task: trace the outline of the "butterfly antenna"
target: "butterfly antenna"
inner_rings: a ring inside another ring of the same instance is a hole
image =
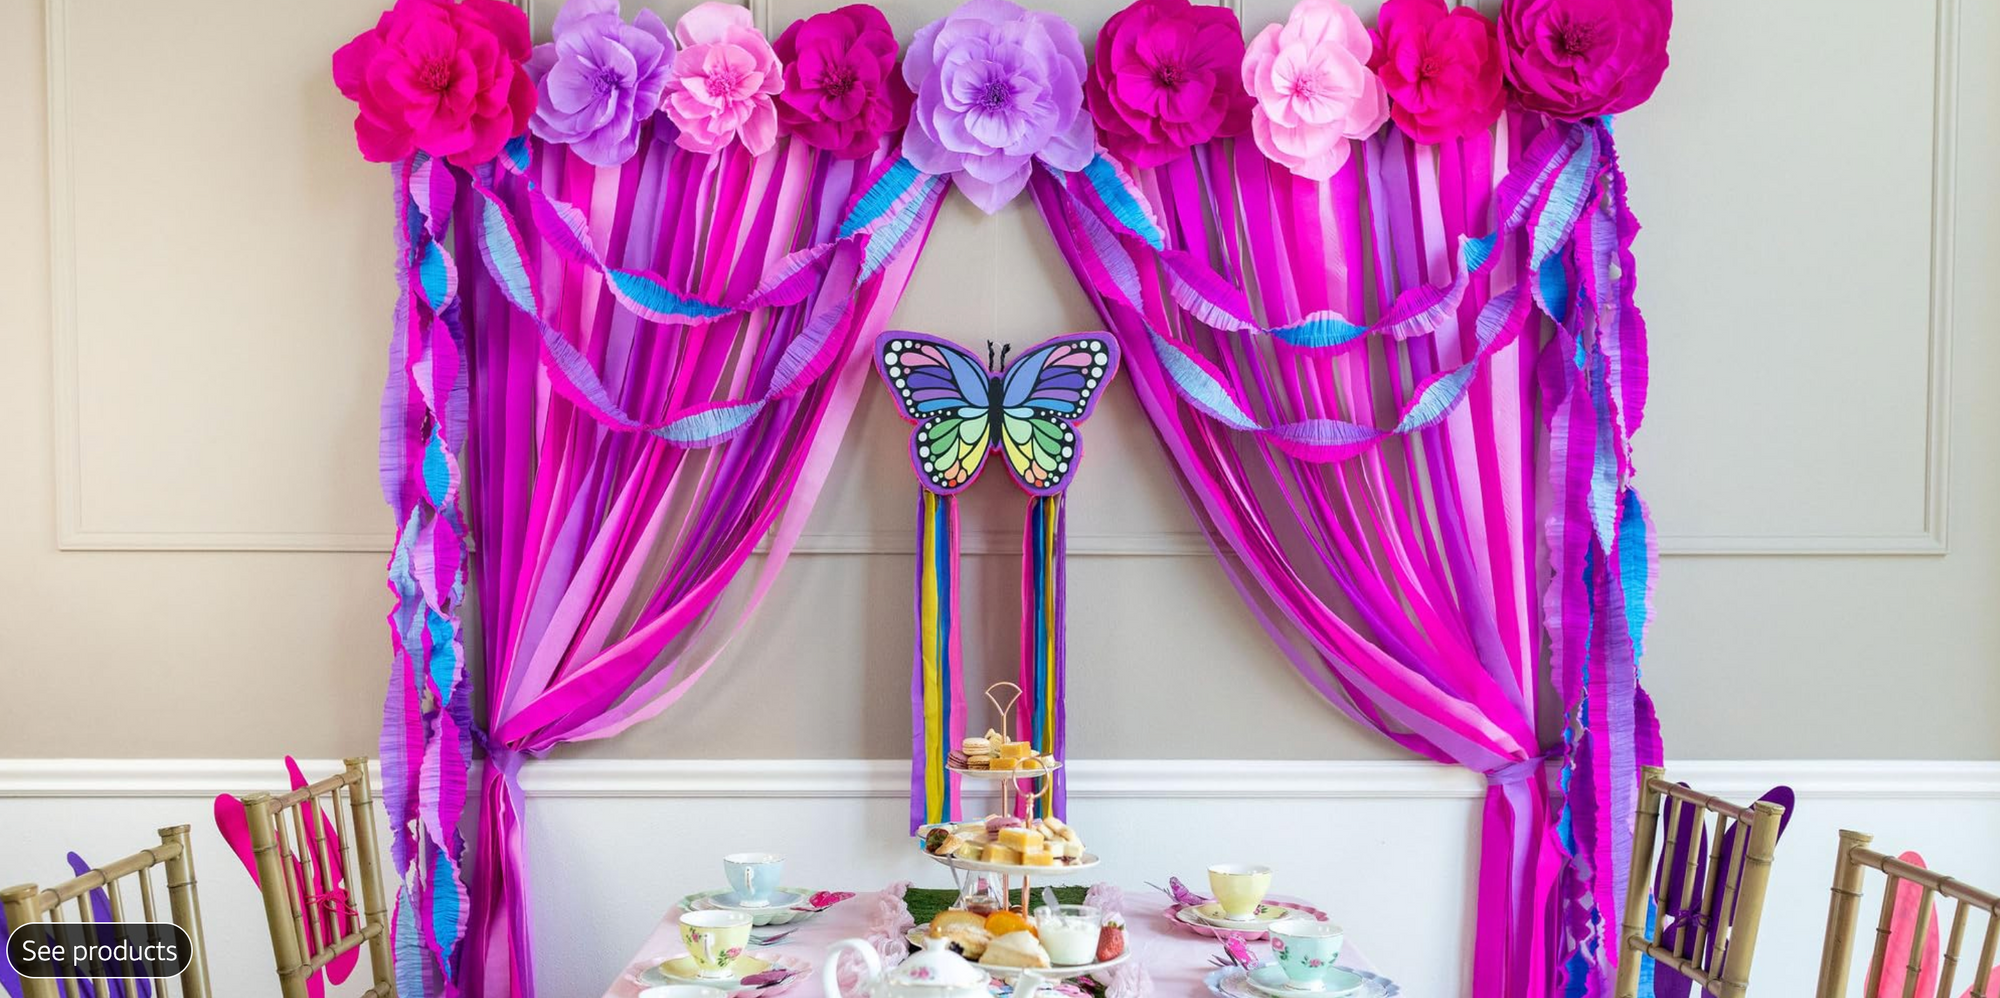
[[[988,348],[988,370],[996,369],[995,356],[995,342],[989,339],[986,344]]]
[[[1007,364],[1009,354],[1011,351],[1011,343],[1002,345],[1000,353],[1000,364],[1002,368]]]

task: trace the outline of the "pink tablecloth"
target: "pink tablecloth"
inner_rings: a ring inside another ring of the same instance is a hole
[[[1164,913],[1167,906],[1164,896],[1148,887],[1125,891],[1128,944],[1135,960],[1143,963],[1152,979],[1154,998],[1192,998],[1209,994],[1202,980],[1213,968],[1209,958],[1223,954],[1220,941],[1200,937],[1171,922]],[[822,998],[827,948],[840,939],[864,937],[868,933],[867,916],[873,898],[863,895],[840,904],[802,925],[798,930],[772,947],[752,946],[752,950],[769,949],[808,960],[815,966],[810,978],[785,991],[783,998]],[[686,951],[678,939],[677,920],[681,912],[676,906],[669,910],[618,978],[605,993],[605,998],[635,998],[641,989],[631,977],[638,968],[656,964]],[[1350,941],[1344,948],[1340,963],[1362,970],[1375,970]],[[1249,948],[1260,957],[1268,956],[1268,943],[1255,941]]]

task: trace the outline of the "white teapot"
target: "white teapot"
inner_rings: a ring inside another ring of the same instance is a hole
[[[844,998],[839,987],[835,965],[842,950],[851,950],[860,955],[868,970],[861,987],[865,998],[989,998],[989,974],[951,949],[948,940],[933,937],[925,940],[923,949],[885,973],[879,956],[872,946],[860,939],[844,939],[830,946],[826,967],[822,973],[826,998]],[[1031,998],[1041,981],[1033,972],[1022,974],[1015,988],[1015,998]]]

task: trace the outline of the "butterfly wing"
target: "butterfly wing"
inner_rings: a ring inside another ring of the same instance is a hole
[[[1000,443],[1010,470],[1028,492],[1045,497],[1063,491],[1076,469],[1081,445],[1075,426],[1086,418],[1118,365],[1116,343],[1104,333],[1083,333],[1054,338],[1031,349],[1008,366],[1002,384]]]
[[[958,346],[921,334],[892,331],[877,338],[876,365],[904,417],[918,424],[910,445],[912,462],[927,489],[940,494],[952,495],[966,488],[978,474],[993,443],[989,375],[977,359]]]

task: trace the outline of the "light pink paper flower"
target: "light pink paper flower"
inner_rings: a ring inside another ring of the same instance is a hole
[[[784,88],[783,74],[774,50],[754,24],[748,8],[712,0],[690,10],[676,23],[675,36],[680,45],[666,89],[663,110],[680,132],[676,144],[696,152],[713,153],[738,140],[753,154],[763,154],[775,144],[778,123],[772,98]]]
[[[1252,119],[1253,136],[1260,150],[1304,179],[1323,180],[1337,172],[1351,156],[1351,141],[1372,135],[1388,118],[1389,106],[1381,85],[1367,66],[1373,51],[1373,41],[1353,10],[1337,0],[1301,0],[1285,24],[1268,26],[1249,44],[1243,66],[1244,85],[1256,102]]]

